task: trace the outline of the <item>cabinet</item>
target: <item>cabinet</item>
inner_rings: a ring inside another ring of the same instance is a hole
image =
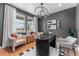
[[[28,44],[34,42],[34,36],[32,35],[27,35],[26,40],[27,45]]]

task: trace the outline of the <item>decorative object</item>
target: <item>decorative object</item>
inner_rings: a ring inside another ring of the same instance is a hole
[[[57,21],[58,29],[60,27],[59,24],[60,24],[59,20]]]
[[[35,16],[36,14],[39,18],[43,17],[45,17],[49,16],[49,14],[48,9],[43,6],[43,3],[41,3],[41,5],[35,8],[35,12],[34,10]]]
[[[77,31],[72,30],[69,26],[68,32],[70,36],[74,37],[76,32]]]
[[[53,30],[51,29],[56,29],[56,20],[48,20],[47,23],[47,29]]]
[[[53,32],[49,31],[49,35],[52,35],[52,33]]]
[[[58,28],[61,28],[61,21],[59,20],[57,20],[57,24]]]

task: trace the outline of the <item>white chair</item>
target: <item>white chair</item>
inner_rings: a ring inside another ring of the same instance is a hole
[[[60,48],[72,49],[73,50],[75,55],[76,55],[75,51],[75,47],[74,49],[76,42],[77,39],[73,37],[69,36],[63,39],[63,38],[58,39]]]

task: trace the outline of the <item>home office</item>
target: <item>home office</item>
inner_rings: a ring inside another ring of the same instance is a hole
[[[2,3],[1,5],[0,3],[1,9],[0,7],[1,12],[0,10],[2,16],[4,17],[2,18],[1,16],[0,18],[2,19],[1,22],[1,30],[0,30],[2,34],[0,41],[1,47],[0,49],[1,51],[0,55],[19,56],[17,55],[24,56],[37,56],[35,55],[40,56],[65,56],[69,55],[68,56],[72,55],[74,56],[79,55],[77,50],[76,50],[78,47],[78,39],[77,41],[78,35],[78,27],[77,28],[76,30],[76,26],[78,26],[78,16],[79,15],[78,12],[79,12],[78,10],[79,8],[77,3],[60,3],[62,4],[58,3],[33,3],[35,4],[29,3]],[[26,7],[27,5],[27,9]],[[4,22],[3,20],[4,19]],[[48,45],[45,45],[46,44]],[[4,16],[3,15],[4,14]]]

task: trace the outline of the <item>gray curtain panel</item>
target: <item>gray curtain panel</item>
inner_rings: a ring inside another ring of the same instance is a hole
[[[13,32],[15,32],[16,28],[15,24],[16,18],[16,9],[10,6],[6,5],[5,6],[4,18],[4,22],[3,33],[3,37],[2,48],[4,48],[8,46],[11,46],[12,44],[11,40],[7,37]]]

